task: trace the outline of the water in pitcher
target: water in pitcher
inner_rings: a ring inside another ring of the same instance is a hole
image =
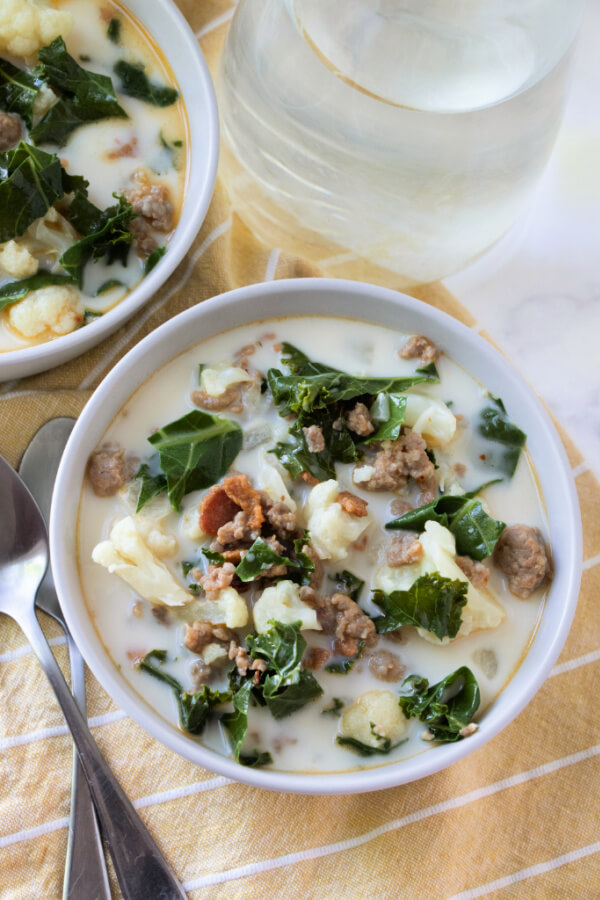
[[[219,80],[226,180],[235,207],[248,226],[269,245],[301,252],[327,269],[339,259],[358,257],[402,275],[405,283],[430,281],[456,271],[493,244],[514,221],[549,156],[557,131],[563,106],[568,56],[580,19],[583,0],[309,0],[240,0],[226,43]]]

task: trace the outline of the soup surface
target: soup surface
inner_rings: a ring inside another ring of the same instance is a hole
[[[131,13],[114,0],[60,0],[44,7],[29,0],[19,0],[19,18],[9,13],[14,0],[0,0],[0,195],[3,199],[0,217],[0,351],[15,350],[54,339],[91,323],[119,303],[158,262],[166,250],[182,208],[187,156],[187,129],[185,113],[172,73],[158,46]]]
[[[85,599],[102,642],[123,676],[152,708],[221,754],[283,770],[322,772],[385,764],[449,741],[469,739],[482,712],[514,674],[536,629],[550,575],[547,521],[524,437],[498,398],[424,338],[352,320],[298,317],[258,322],[206,339],[161,368],[135,393],[110,426],[90,462],[81,497],[77,556]]]

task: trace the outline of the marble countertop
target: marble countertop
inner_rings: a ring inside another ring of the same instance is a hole
[[[537,190],[535,199],[524,217],[489,253],[465,270],[443,282],[474,315],[480,328],[486,329],[565,426],[590,465],[600,477],[600,163],[600,55],[597,48],[597,37],[600,32],[600,0],[588,0],[583,26],[574,57],[571,89],[562,127],[549,164]]]

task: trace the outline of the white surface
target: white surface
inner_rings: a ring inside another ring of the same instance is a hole
[[[153,297],[187,253],[202,224],[213,193],[218,159],[219,139],[218,116],[211,78],[199,45],[184,17],[171,0],[155,0],[150,4],[143,0],[128,0],[125,4],[155,38],[169,61],[185,104],[188,118],[191,150],[184,204],[179,222],[166,254],[151,274],[118,305],[98,320],[65,336],[40,345],[0,354],[0,382],[19,378],[50,369],[83,353],[113,332]]]
[[[600,0],[588,0],[582,31],[575,52],[571,91],[561,132],[531,209],[524,220],[491,251],[469,268],[443,282],[476,317],[480,328],[485,328],[559,418],[586,457],[588,464],[600,475],[600,153],[600,57],[597,44],[600,27]]]
[[[581,572],[581,530],[574,484],[564,450],[542,407],[502,355],[475,333],[444,313],[399,293],[359,283],[325,279],[292,279],[248,286],[208,300],[171,319],[140,342],[114,368],[88,402],[71,435],[59,469],[52,504],[50,539],[55,583],[70,630],[92,671],[119,705],[156,738],[191,761],[237,780],[270,789],[307,793],[347,793],[374,790],[412,781],[442,769],[483,745],[514,718],[542,685],[565,640],[575,611]],[[464,742],[434,747],[409,759],[363,771],[318,776],[249,769],[206,748],[164,720],[127,683],[109,658],[86,610],[79,582],[75,544],[80,488],[88,459],[113,418],[135,389],[159,367],[203,338],[253,320],[298,313],[316,316],[325,308],[328,315],[360,318],[366,307],[371,321],[394,328],[400,317],[407,332],[425,333],[452,356],[495,394],[503,397],[516,422],[528,422],[528,444],[548,510],[556,573],[533,645],[513,680],[481,717],[480,730]]]

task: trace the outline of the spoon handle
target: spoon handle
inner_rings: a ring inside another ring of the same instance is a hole
[[[81,900],[81,886],[85,884],[86,896],[91,900],[110,900],[111,895],[100,833],[91,795],[76,751],[74,749],[70,820],[63,892],[63,900]],[[71,636],[67,635],[70,663],[72,692],[83,716],[86,715],[85,671],[83,659]]]
[[[61,707],[74,741],[84,773],[89,785],[103,832],[108,845],[124,900],[139,900],[144,897],[154,900],[186,900],[186,895],[101,754],[57,664],[33,610],[21,610],[18,621],[40,662]]]

